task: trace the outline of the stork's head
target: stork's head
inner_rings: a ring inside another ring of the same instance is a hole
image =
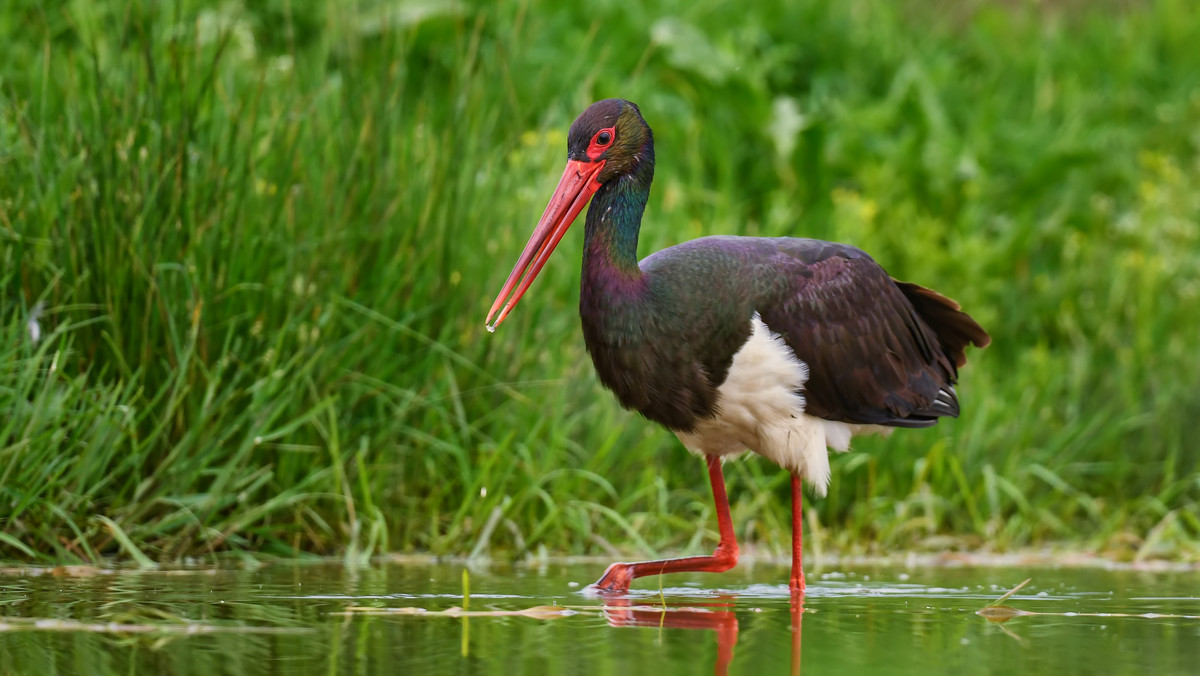
[[[592,104],[571,125],[568,137],[568,162],[557,187],[531,237],[490,310],[487,319],[489,330],[494,330],[520,300],[567,230],[591,198],[602,186],[623,176],[639,178],[648,184],[653,174],[654,153],[651,131],[634,103],[621,99],[605,99]],[[503,308],[493,325],[491,321],[503,304]]]

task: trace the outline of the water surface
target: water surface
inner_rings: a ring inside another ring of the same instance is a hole
[[[608,601],[580,593],[605,567],[598,563],[528,567],[496,566],[470,570],[469,610],[494,615],[445,616],[446,609],[462,606],[462,566],[392,563],[353,569],[330,563],[274,563],[253,569],[109,570],[90,568],[0,570],[0,674],[297,674],[320,673],[397,674],[689,674],[886,673],[1144,674],[1200,673],[1200,572],[988,567],[839,567],[811,575],[802,614],[791,611],[784,566],[748,565],[720,575],[686,574],[639,580],[629,597]],[[1026,578],[1033,580],[1002,605],[1035,614],[994,622],[975,614]]]

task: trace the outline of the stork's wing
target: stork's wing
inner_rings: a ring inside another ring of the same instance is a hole
[[[958,416],[959,408],[954,386],[958,367],[965,363],[964,347],[970,343],[983,348],[990,340],[986,332],[952,300],[916,285],[894,281],[875,261],[856,249],[810,240],[780,240],[773,267],[787,276],[782,285],[756,308],[765,324],[780,335],[810,370],[805,389],[806,413],[830,420],[904,427],[932,426],[940,416]]]

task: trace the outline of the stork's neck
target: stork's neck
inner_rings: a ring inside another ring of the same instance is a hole
[[[585,341],[604,382],[609,383],[612,379],[601,364],[607,360],[597,357],[616,344],[626,344],[644,328],[648,307],[647,280],[637,263],[637,244],[641,218],[648,198],[649,182],[641,183],[626,175],[606,183],[595,194],[587,213],[580,296],[580,311]]]
[[[642,216],[648,200],[652,171],[652,164],[649,171],[623,175],[604,184],[596,193],[591,202],[586,218],[584,252],[584,286],[596,274],[619,276],[631,280],[641,277],[641,272],[638,266],[637,246]]]

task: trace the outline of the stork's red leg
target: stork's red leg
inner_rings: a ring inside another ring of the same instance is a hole
[[[790,587],[793,599],[804,596],[805,584],[802,563],[802,543],[803,539],[802,532],[802,490],[801,477],[797,474],[793,474],[791,478],[792,496],[792,520],[793,534],[792,541],[793,555],[792,572],[790,582]]]
[[[601,591],[621,592],[627,591],[632,580],[644,576],[678,572],[724,572],[736,564],[738,556],[738,547],[733,529],[720,460],[715,456],[707,456],[707,463],[717,514],[720,539],[718,546],[711,556],[699,556],[631,563],[612,563],[594,587]]]
[[[802,492],[801,477],[797,474],[792,475],[793,525],[793,566],[790,584],[791,593],[792,637],[791,675],[798,676],[801,672],[801,624],[804,611],[804,600],[805,584],[802,565]]]

